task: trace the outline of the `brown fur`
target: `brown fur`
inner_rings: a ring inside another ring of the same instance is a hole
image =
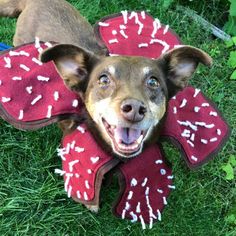
[[[93,29],[86,19],[80,15],[78,11],[72,7],[69,3],[63,0],[0,0],[0,16],[6,16],[15,17],[19,15],[17,22],[15,35],[13,41],[14,46],[16,46],[34,41],[36,36],[40,38],[43,41],[51,41],[76,45],[84,48],[89,51],[99,54],[103,54],[103,49],[98,45],[93,33]]]
[[[169,98],[188,85],[189,80],[199,63],[209,66],[212,62],[208,54],[194,47],[186,46],[173,50],[165,54],[158,61],[141,57],[106,57],[104,48],[100,47],[97,43],[91,26],[73,7],[63,0],[0,0],[0,16],[19,16],[14,41],[15,46],[33,41],[36,36],[45,41],[53,41],[63,43],[46,50],[41,56],[41,60],[45,62],[53,60],[66,85],[81,96],[86,106],[85,119],[95,137],[98,137],[99,142],[116,155],[126,159],[137,155],[151,142],[156,141],[162,124],[164,120]],[[75,121],[63,121],[60,126],[65,135],[76,127]],[[98,211],[98,205],[90,207],[94,211]]]

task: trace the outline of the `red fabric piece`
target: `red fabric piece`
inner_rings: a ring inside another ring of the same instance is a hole
[[[78,127],[75,131],[68,135],[64,137],[62,144],[62,148],[58,149],[58,153],[62,160],[63,171],[57,170],[55,171],[64,176],[65,186],[65,190],[68,194],[68,197],[73,197],[76,201],[88,204],[95,204],[99,202],[99,196],[100,188],[103,176],[106,173],[112,168],[120,161],[112,158],[111,156],[104,152],[94,139],[90,132],[88,132],[86,127],[87,126],[83,125]]]
[[[175,189],[175,186],[171,184],[173,178],[171,168],[165,163],[165,159],[160,149],[157,145],[153,145],[145,150],[142,154],[126,163],[120,165],[119,169],[121,173],[121,185],[124,189],[121,197],[118,203],[115,207],[115,213],[123,218],[132,219],[132,222],[139,221],[142,223],[143,228],[145,228],[144,223],[149,223],[151,229],[154,220],[161,220],[161,213],[165,205],[167,205],[167,198],[169,195],[171,189]]]
[[[204,163],[220,148],[228,136],[229,134],[229,128],[219,112],[203,94],[199,90],[192,87],[188,87],[180,92],[175,97],[170,100],[167,114],[167,118],[161,135],[174,139],[175,144],[180,147],[184,154],[188,166],[192,168]]]
[[[158,19],[154,19],[145,12],[129,12],[125,11],[120,14],[108,17],[101,20],[98,24],[99,37],[101,41],[105,44],[108,49],[110,54],[120,55],[137,56],[141,56],[153,58],[158,58],[162,54],[180,44],[182,43],[179,38],[168,26],[162,25]]]
[[[38,58],[38,52],[46,45],[37,43],[26,45],[10,50],[25,55],[9,55],[10,51],[0,56],[0,115],[12,124],[35,122],[39,125],[44,126],[43,120],[67,114],[79,114],[82,104],[77,95],[67,89],[55,69],[54,65],[50,63],[40,65],[31,58]],[[161,136],[174,138],[184,152],[188,165],[194,167],[203,163],[214,153],[218,150],[228,135],[229,129],[217,110],[211,104],[203,106],[204,103],[209,103],[201,93],[194,96],[196,90],[190,87],[185,89],[170,101],[165,125]],[[161,218],[161,212],[172,187],[173,189],[171,169],[166,164],[158,145],[150,147],[137,157],[119,166],[120,175],[123,176],[123,192],[114,210],[119,217],[140,221],[145,229],[145,223],[149,223],[151,228],[154,220]],[[55,170],[59,174],[64,175],[65,187],[69,197],[86,204],[97,204],[99,200],[99,194],[103,175],[120,162],[113,158],[98,146],[91,134],[83,127],[64,137],[62,147],[58,150],[63,162],[63,170]],[[110,54],[144,56],[152,58],[157,58],[163,53],[180,44],[178,36],[166,26],[161,25],[159,21],[144,13],[129,13],[125,11],[121,14],[104,19],[96,26],[98,36],[107,47]],[[37,80],[39,75],[41,80],[49,78],[49,82]],[[59,96],[56,100],[55,91],[59,92]],[[39,95],[43,96],[39,100],[35,100]],[[140,204],[141,213],[136,207]],[[207,141],[207,145],[203,143],[202,139]],[[31,128],[36,127],[33,123]],[[196,124],[195,122],[205,122]],[[31,85],[33,88],[31,94]],[[34,105],[30,104],[34,101]]]
[[[11,120],[18,122],[32,122],[36,121],[39,122],[44,119],[50,119],[61,114],[67,114],[78,113],[82,104],[80,99],[77,95],[66,88],[60,76],[57,72],[53,63],[51,62],[43,64],[38,61],[39,51],[48,47],[44,43],[39,44],[29,44],[10,50],[6,53],[0,56],[0,109],[2,106],[2,112]]]

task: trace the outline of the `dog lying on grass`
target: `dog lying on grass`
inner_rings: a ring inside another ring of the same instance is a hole
[[[79,94],[85,105],[86,109],[85,119],[94,136],[101,140],[104,148],[118,157],[124,159],[133,158],[142,152],[144,148],[157,139],[165,117],[169,99],[182,89],[186,87],[198,64],[211,65],[211,59],[208,54],[197,48],[186,46],[174,49],[164,54],[160,58],[155,60],[142,57],[122,56],[111,57],[106,55],[106,50],[98,44],[93,33],[92,26],[69,4],[63,0],[40,0],[36,1],[26,0],[0,0],[0,16],[6,16],[15,17],[19,15],[13,42],[14,46],[32,42],[37,36],[41,40],[59,42],[60,44],[48,49],[42,53],[40,58],[42,62],[54,61],[56,67],[67,87],[73,91]],[[77,126],[77,122],[68,120],[60,124],[64,133],[70,132]],[[89,206],[90,209],[98,209],[98,206]]]

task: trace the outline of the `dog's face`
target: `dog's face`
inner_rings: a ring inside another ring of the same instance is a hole
[[[154,60],[141,57],[127,57],[123,56],[113,57],[97,57],[77,47],[70,45],[58,45],[53,48],[49,49],[42,54],[41,59],[44,62],[53,60],[66,85],[72,90],[78,92],[84,101],[87,110],[89,114],[106,143],[110,146],[115,154],[124,158],[129,158],[137,155],[142,152],[143,144],[148,141],[152,135],[158,128],[165,114],[169,98],[174,95],[178,91],[186,86],[190,77],[195,70],[199,62],[207,65],[211,65],[211,59],[207,54],[200,50],[192,47],[185,46],[171,51],[158,60]]]
[[[85,101],[86,107],[92,119],[96,122],[97,126],[107,143],[111,145],[114,152],[123,157],[131,157],[138,154],[142,151],[143,144],[148,138],[163,116],[166,110],[167,90],[163,75],[161,71],[153,60],[137,57],[106,57],[99,62],[92,72],[85,95]]]

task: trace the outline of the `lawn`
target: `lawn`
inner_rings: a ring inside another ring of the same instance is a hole
[[[236,82],[230,79],[231,70],[227,65],[227,60],[229,56],[229,51],[225,46],[224,42],[213,37],[209,31],[203,30],[201,26],[188,17],[184,12],[180,12],[175,9],[175,5],[165,11],[158,0],[135,1],[93,0],[89,1],[81,0],[71,0],[70,2],[93,24],[102,17],[123,10],[145,10],[165,24],[169,24],[180,36],[184,43],[201,48],[210,54],[214,58],[214,63],[211,69],[200,67],[191,80],[191,84],[199,88],[210,98],[215,102],[228,122],[232,130],[230,139],[218,155],[211,161],[196,171],[190,171],[177,150],[167,142],[165,145],[166,155],[172,164],[175,177],[176,190],[173,191],[168,201],[168,206],[164,209],[162,221],[155,223],[153,229],[143,231],[140,224],[133,224],[128,221],[119,219],[112,215],[110,207],[118,192],[118,185],[115,178],[111,186],[103,189],[101,211],[96,215],[91,213],[81,205],[68,198],[64,190],[62,178],[54,174],[54,168],[61,168],[61,161],[55,152],[61,140],[61,133],[55,124],[37,131],[27,132],[17,130],[2,120],[0,120],[0,235],[91,235],[120,236],[127,235],[194,236],[236,236],[236,222],[233,223],[229,216],[236,215],[236,180],[225,180],[225,173],[222,168],[229,160],[230,155],[236,155]],[[222,7],[217,0],[211,0],[199,5],[194,1],[189,4],[210,21],[218,25],[222,25]],[[15,27],[15,19],[0,18],[0,41],[11,45]]]

